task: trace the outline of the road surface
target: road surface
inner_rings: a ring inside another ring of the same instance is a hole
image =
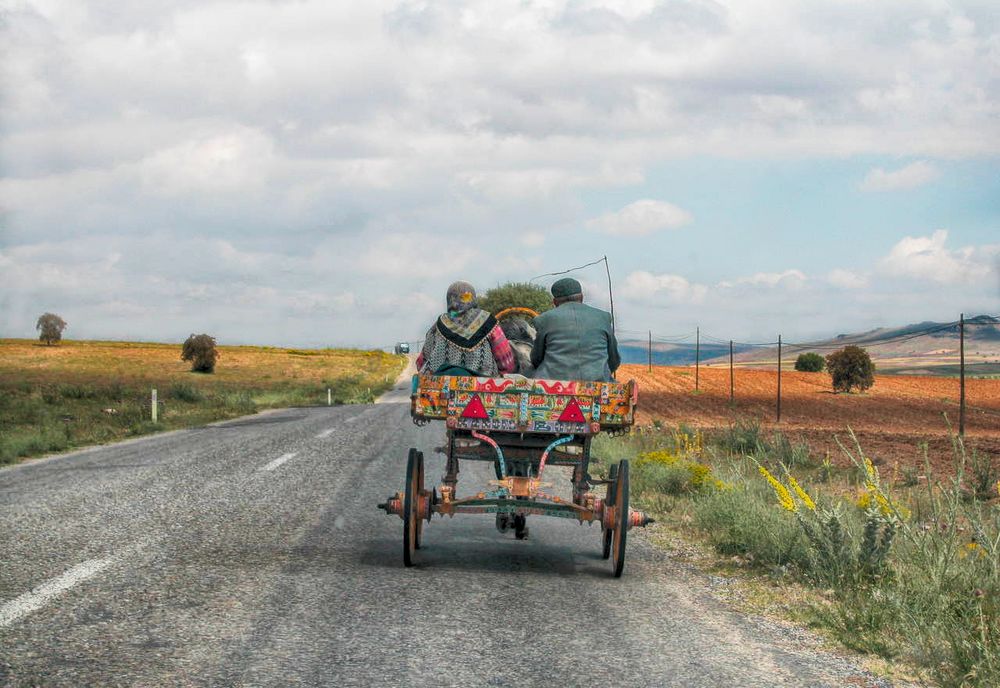
[[[557,519],[534,518],[527,542],[499,534],[487,515],[435,520],[426,529],[416,568],[406,569],[401,564],[401,521],[376,509],[375,504],[402,486],[407,447],[423,449],[431,479],[442,473],[441,427],[417,428],[410,423],[404,392],[379,405],[284,410],[89,450],[0,470],[0,686],[554,686],[808,686],[883,685],[842,657],[816,650],[805,633],[730,611],[707,592],[705,578],[637,536],[631,537],[624,578],[615,581],[600,554],[599,529]],[[488,466],[467,466],[459,490],[487,477]]]

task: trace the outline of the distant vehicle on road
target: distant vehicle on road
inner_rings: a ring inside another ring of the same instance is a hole
[[[408,342],[400,342],[395,345],[394,350],[394,354],[410,354],[410,347]]]

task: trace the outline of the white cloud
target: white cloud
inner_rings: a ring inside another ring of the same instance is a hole
[[[801,287],[807,280],[807,276],[799,269],[789,269],[782,272],[759,272],[749,276],[739,278],[733,281],[721,281],[718,286],[725,288],[731,288],[744,285],[748,286],[772,288],[779,287],[795,289]]]
[[[293,321],[311,309],[324,313],[340,341],[381,341],[386,327],[424,331],[427,303],[394,299],[395,294],[425,294],[435,305],[455,275],[485,283],[528,276],[619,250],[618,269],[638,276],[626,283],[663,301],[701,297],[729,317],[790,308],[790,290],[844,287],[854,278],[836,272],[810,281],[800,271],[764,272],[709,287],[643,271],[646,243],[662,251],[654,232],[692,223],[691,212],[662,201],[643,200],[597,219],[588,217],[586,200],[657,195],[694,204],[662,181],[683,176],[690,160],[749,159],[816,161],[860,155],[922,161],[901,169],[873,171],[866,185],[900,189],[932,178],[938,160],[1000,155],[997,85],[989,68],[1000,56],[996,22],[983,3],[900,2],[870,3],[711,0],[500,3],[478,0],[449,3],[385,0],[360,3],[182,0],[119,3],[37,0],[9,4],[3,31],[0,208],[0,327],[16,332],[23,315],[44,303],[63,303],[91,316],[95,334],[123,331],[145,300],[157,304],[140,328],[186,334],[194,311],[253,338],[310,340],[316,326]],[[994,253],[983,247],[929,252],[948,274],[982,276]],[[899,301],[893,277],[921,271],[896,254],[870,276],[872,291],[886,286],[885,304]],[[712,248],[686,246],[681,257],[725,249],[726,231],[739,231],[741,216],[710,225],[698,210]],[[753,257],[727,256],[711,266],[720,275],[733,275]],[[975,287],[952,276],[956,288],[936,295],[945,304]],[[205,304],[237,294],[240,302],[216,313]],[[754,299],[734,299],[725,287],[753,290]],[[745,211],[753,215],[772,197],[762,193]],[[588,220],[601,234],[569,234]],[[728,192],[723,168],[715,194]],[[831,266],[809,263],[820,275]]]
[[[897,170],[888,172],[881,168],[874,168],[866,176],[860,186],[861,191],[876,192],[916,188],[932,181],[938,176],[938,171],[933,165],[925,161],[917,161]]]
[[[947,247],[948,231],[940,228],[928,237],[905,237],[892,247],[888,255],[880,260],[880,268],[888,275],[947,284],[982,282],[996,271],[996,262],[1000,254],[1000,244],[978,246],[969,246],[952,250]]]
[[[636,302],[652,304],[664,301],[675,303],[680,302],[698,303],[704,299],[708,289],[703,285],[690,283],[686,278],[677,275],[667,274],[656,275],[646,271],[636,271],[629,274],[624,281],[620,289],[622,296]]]
[[[453,241],[448,238],[426,234],[395,232],[372,232],[376,237],[358,258],[357,266],[368,273],[392,279],[439,276],[445,267],[450,275],[461,271],[481,254],[473,245]]]
[[[545,242],[545,235],[540,232],[526,232],[520,236],[520,243],[527,248],[540,248]]]
[[[643,236],[663,229],[676,229],[690,223],[693,219],[691,213],[668,202],[653,200],[638,200],[615,212],[606,214],[586,222],[588,228],[610,234]]]
[[[838,268],[830,271],[827,275],[827,281],[834,286],[844,289],[860,289],[868,286],[869,280],[866,276],[858,273],[843,269]]]

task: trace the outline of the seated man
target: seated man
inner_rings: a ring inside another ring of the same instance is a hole
[[[440,316],[427,332],[422,350],[416,362],[419,372],[446,375],[474,375],[488,377],[497,377],[504,373],[513,373],[516,367],[515,357],[508,341],[493,315],[486,311],[478,308],[476,293],[472,285],[462,280],[451,284],[446,295],[447,311]]]
[[[531,354],[531,363],[536,367],[533,377],[547,379],[609,381],[621,362],[610,313],[583,304],[582,286],[574,278],[562,278],[550,287],[555,308],[538,316],[533,323],[537,331]]]

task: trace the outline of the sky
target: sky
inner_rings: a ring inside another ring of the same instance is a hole
[[[792,341],[970,314],[1000,314],[1000,6],[993,0],[730,0],[325,1],[99,0],[0,0],[0,337],[34,337],[38,315],[54,311],[68,322],[65,338],[181,341],[192,333],[209,332],[222,344],[379,347],[420,338],[442,309],[448,283],[465,278],[481,289],[564,270],[607,256],[621,336],[647,332],[666,337],[701,330],[719,339]],[[590,303],[610,306],[604,264],[577,272]]]

